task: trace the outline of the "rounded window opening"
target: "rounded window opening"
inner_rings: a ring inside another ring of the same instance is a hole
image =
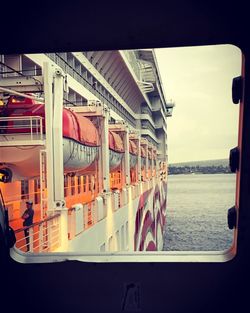
[[[10,253],[14,259],[21,262],[53,262],[67,259],[87,261],[133,261],[149,262],[226,261],[233,257],[232,249],[236,249],[236,230],[239,195],[239,150],[241,141],[242,95],[242,53],[237,47],[230,45],[112,51],[99,51],[14,55],[1,55],[0,90],[0,141],[1,147],[0,174],[0,186],[2,194],[2,208],[8,210],[9,223],[16,236],[16,242]]]

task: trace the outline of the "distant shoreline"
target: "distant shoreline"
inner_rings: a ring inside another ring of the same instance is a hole
[[[221,174],[234,174],[236,173],[228,172],[219,172],[207,173],[198,172],[194,173],[169,173],[167,174],[172,176],[173,175],[206,175]]]
[[[168,174],[170,175],[175,174],[194,174],[198,173],[203,174],[230,174],[231,170],[229,166],[229,160],[227,159],[220,159],[222,160],[199,161],[187,162],[183,163],[169,164],[168,170]]]
[[[217,159],[207,160],[193,161],[189,161],[173,163],[169,163],[169,166],[172,167],[182,167],[187,166],[191,167],[200,166],[204,167],[209,166],[228,166],[229,164],[229,159],[227,158],[223,159]]]

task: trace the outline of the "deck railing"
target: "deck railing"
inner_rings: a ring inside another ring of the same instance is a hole
[[[29,135],[29,138],[25,138],[25,140],[43,140],[43,118],[40,116],[17,116],[15,117],[0,117],[0,135],[2,134],[6,136],[11,135]]]
[[[21,250],[23,252],[40,253],[38,252],[50,252],[55,250],[60,247],[61,242],[60,229],[60,222],[59,224],[60,213],[55,215],[47,218],[39,222],[34,223],[30,226],[24,227],[14,231],[17,239],[17,240],[15,245],[17,249]]]
[[[34,223],[32,226],[22,228],[15,231],[15,232],[17,238],[16,247],[24,252],[28,251],[33,252],[48,252],[53,251],[60,246],[60,225],[59,223],[60,213],[51,217],[45,219],[39,222]],[[68,213],[68,239],[70,240],[79,235],[96,224],[107,216],[107,203],[102,196],[98,196],[94,201],[90,201],[86,203],[78,203],[69,208]],[[111,201],[109,202],[112,207],[112,211],[114,212],[127,205],[128,202],[135,199],[140,196],[141,193],[146,191],[153,186],[153,178],[151,181],[141,182],[131,187],[131,195],[132,199],[129,199],[130,191],[126,188],[121,190],[117,190],[110,193]],[[25,234],[25,230],[29,230],[29,234]]]
[[[90,202],[82,204],[83,203],[79,203],[71,207],[68,211],[68,239],[72,239],[79,234],[96,224],[99,220],[98,216],[99,214],[98,210],[100,210],[97,205],[96,201],[90,201]],[[106,211],[103,216],[106,217]]]
[[[133,189],[131,189],[132,191],[131,190],[132,194],[132,198],[133,200],[137,198],[141,193],[141,188],[139,183],[136,184],[130,187]]]

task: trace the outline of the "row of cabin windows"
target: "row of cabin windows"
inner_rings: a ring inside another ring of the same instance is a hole
[[[42,75],[41,67],[37,65],[27,57],[23,55],[1,55],[1,61],[7,65],[5,66],[1,66],[0,71],[2,74],[1,76],[9,77],[16,76],[20,75],[19,71],[23,72],[24,75]],[[47,54],[50,58],[65,70],[66,70],[64,65],[68,65],[67,70],[75,78],[74,72],[84,78],[83,73],[87,73],[85,78],[92,87],[93,83],[93,77],[79,62],[73,55],[72,53],[66,53],[66,61],[59,53],[56,59],[56,54]],[[114,107],[115,111],[117,111],[135,127],[135,121],[133,116],[105,89],[105,87],[99,84],[95,87],[95,91],[101,96],[103,102],[111,103]],[[69,101],[82,105],[84,101],[81,96],[76,99],[77,93],[72,92],[70,97],[69,95]],[[63,62],[65,64],[60,64]]]
[[[2,75],[6,77],[18,76],[20,71],[22,71],[24,75],[42,75],[42,71],[40,66],[38,66],[32,61],[24,55],[1,55],[1,60],[7,65],[0,68]],[[85,68],[81,66],[78,60],[74,57],[72,53],[66,53],[66,60],[59,54],[56,59],[56,54],[47,54],[50,58],[65,70],[66,70],[64,65],[68,65],[67,70],[73,77],[75,77],[74,72],[84,78],[82,72],[87,74],[85,78],[92,87],[93,83],[93,77]],[[101,97],[103,102],[111,103],[115,110],[123,116],[126,121],[127,119],[131,125],[135,126],[135,121],[133,116],[111,95],[109,93],[102,84],[97,84],[94,91],[99,94],[99,97]],[[81,96],[76,99],[77,93],[72,92],[69,97],[69,101],[82,105],[84,101]],[[63,62],[65,64],[60,64]],[[60,63],[58,59],[60,59]]]
[[[31,76],[42,75],[42,71],[41,67],[36,64],[24,55],[18,55],[12,54],[14,55],[1,55],[0,59],[2,63],[6,64],[5,65],[1,65],[1,69],[0,67],[1,72],[0,76],[3,77],[13,77],[20,76],[21,71],[23,75],[27,76]]]
[[[108,90],[106,90],[104,86],[97,82],[97,84],[93,91],[92,87],[94,82],[94,79],[91,73],[87,71],[85,67],[79,63],[75,56],[71,53],[59,53],[56,59],[56,55],[50,54],[48,55],[54,62],[58,63],[58,59],[59,57],[64,64],[64,67],[60,62],[59,66],[61,66],[65,71],[70,73],[79,82],[84,84],[82,80],[86,81],[91,87],[91,91],[98,96],[102,102],[112,105],[114,111],[122,115],[124,119],[128,121],[131,125],[135,127],[135,120],[133,116],[110,94]],[[74,66],[76,62],[77,66]],[[78,79],[78,75],[80,78],[82,79]]]

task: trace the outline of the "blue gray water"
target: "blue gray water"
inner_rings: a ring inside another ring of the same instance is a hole
[[[192,175],[168,175],[168,192],[167,221],[166,230],[164,238],[164,246],[163,250],[168,251],[198,251],[219,251],[227,249],[231,246],[233,238],[233,230],[228,229],[227,220],[227,209],[234,205],[235,199],[235,194],[236,178],[235,174],[196,174]]]

